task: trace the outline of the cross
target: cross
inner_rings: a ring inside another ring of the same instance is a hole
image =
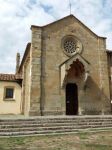
[[[69,1],[70,13],[71,15],[71,1],[69,0]]]

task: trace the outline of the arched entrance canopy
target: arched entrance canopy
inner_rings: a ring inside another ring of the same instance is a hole
[[[79,54],[77,52],[77,54],[67,60],[60,65],[61,73],[61,86],[62,88],[67,74],[69,70],[70,71],[72,65],[73,67],[73,64],[78,71],[79,67],[84,73],[85,79],[84,77],[84,81],[85,83],[87,79],[89,74],[90,64],[90,63]]]

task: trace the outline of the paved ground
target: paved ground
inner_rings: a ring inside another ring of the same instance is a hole
[[[1,138],[0,141],[0,150],[112,150],[112,129],[109,129],[105,131],[100,131],[96,130],[95,132],[86,132],[76,133],[68,135],[43,136],[27,137],[9,138]]]

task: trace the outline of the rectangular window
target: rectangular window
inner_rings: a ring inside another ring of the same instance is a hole
[[[12,88],[6,88],[5,91],[5,97],[6,99],[11,98],[13,99],[14,93],[14,89]]]

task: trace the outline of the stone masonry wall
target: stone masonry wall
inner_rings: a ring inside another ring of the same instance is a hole
[[[108,79],[107,62],[105,50],[105,41],[102,37],[99,41],[98,37],[94,34],[72,17],[70,17],[66,19],[57,23],[45,27],[43,33],[44,39],[44,43],[43,41],[45,52],[44,50],[45,60],[45,76],[44,81],[45,95],[44,114],[61,114],[65,113],[66,108],[65,107],[65,89],[60,89],[60,72],[59,67],[63,62],[69,58],[69,57],[64,54],[63,52],[62,43],[61,43],[63,38],[68,35],[72,35],[76,37],[82,42],[83,46],[83,51],[81,55],[90,63],[90,76],[88,80],[87,85],[85,91],[79,84],[79,110],[79,114],[96,114],[109,113],[110,110],[109,105],[110,100],[109,99],[109,86]],[[101,83],[103,80],[103,84],[101,88]],[[102,98],[105,94],[105,100]],[[100,70],[102,70],[102,72],[100,75]],[[102,93],[102,89],[103,91],[103,96]]]
[[[99,67],[100,81],[101,96],[102,102],[102,114],[109,114],[110,112],[111,107],[110,102],[110,95],[109,80],[109,76],[108,67],[108,63],[106,49],[106,41],[103,39],[99,38],[98,40],[99,50],[99,63],[100,69]]]
[[[40,79],[41,73],[41,31],[42,33],[41,28],[35,29],[36,28],[32,28],[32,40],[31,51],[30,55],[31,57],[30,61],[31,65],[31,79],[30,84],[31,82],[30,89],[30,109],[29,114],[32,115],[39,115],[41,114],[40,109],[40,103],[41,87],[40,88],[41,81],[41,77]]]
[[[25,75],[24,77],[25,83],[24,90],[25,88],[24,102],[25,100],[24,105],[24,115],[28,116],[29,115],[30,103],[30,58],[29,60],[28,58],[27,63],[26,62],[24,67],[25,67],[24,71]]]
[[[42,28],[37,27],[32,27],[32,39],[31,62],[31,80],[30,103],[30,115],[45,115],[66,114],[66,107],[65,88],[60,87],[61,83],[60,78],[60,65],[68,59],[70,58],[63,51],[62,43],[62,39],[68,35],[74,36],[79,39],[83,46],[83,50],[81,56],[90,63],[90,75],[88,79],[86,85],[86,89],[82,84],[82,79],[79,83],[78,88],[79,113],[80,114],[106,114],[110,113],[110,102],[109,79],[108,70],[105,42],[105,38],[99,38],[76,19],[72,15],[67,18],[50,25],[46,26]]]

